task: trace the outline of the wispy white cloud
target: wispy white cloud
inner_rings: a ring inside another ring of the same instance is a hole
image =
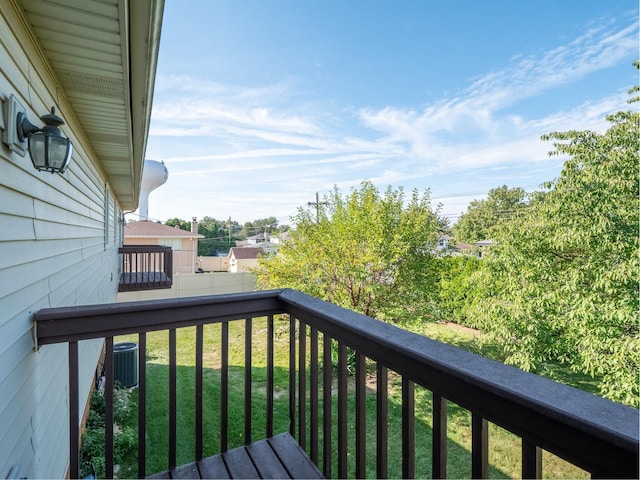
[[[568,44],[537,56],[528,56],[513,62],[503,70],[490,73],[477,79],[458,97],[428,106],[419,111],[388,107],[381,110],[361,109],[360,116],[365,125],[380,132],[396,142],[406,144],[410,152],[427,161],[441,158],[443,147],[472,139],[474,150],[484,143],[495,145],[497,149],[502,149],[501,143],[515,135],[519,137],[532,133],[537,136],[551,129],[582,128],[592,128],[595,118],[601,119],[600,127],[605,114],[622,107],[625,99],[620,95],[614,95],[565,112],[553,112],[545,117],[525,120],[521,117],[505,113],[505,109],[526,99],[615,64],[632,55],[637,49],[638,24],[633,24],[619,31],[612,31],[605,26],[595,27],[584,35]]]
[[[546,52],[512,59],[504,68],[470,80],[469,87],[455,95],[417,108],[388,107],[380,109],[339,107],[341,111],[317,109],[320,101],[302,96],[298,81],[288,78],[272,85],[245,87],[221,84],[184,75],[158,78],[151,131],[156,150],[151,157],[166,160],[171,176],[166,188],[174,195],[179,191],[189,191],[196,199],[182,199],[183,217],[204,212],[213,205],[225,212],[251,211],[250,218],[273,215],[285,201],[294,210],[296,205],[304,205],[311,193],[328,190],[334,184],[347,189],[367,178],[380,185],[429,185],[439,175],[467,175],[480,179],[479,172],[496,172],[503,167],[512,175],[521,168],[521,181],[530,183],[532,165],[540,165],[540,171],[545,171],[545,164],[559,161],[546,156],[552,146],[540,140],[540,135],[555,130],[580,129],[602,130],[607,127],[603,115],[624,108],[627,94],[618,92],[558,111],[554,110],[527,116],[517,108],[518,104],[609,67],[636,53],[638,28],[635,24],[618,30],[607,24],[594,27],[579,38]],[[191,147],[175,147],[179,137],[190,137]],[[464,196],[448,195],[446,201],[458,207]]]

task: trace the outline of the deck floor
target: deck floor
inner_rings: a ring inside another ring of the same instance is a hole
[[[254,479],[263,478],[270,479],[301,478],[310,479],[314,478],[318,479],[325,478],[317,467],[310,459],[294,438],[288,432],[279,435],[228,451],[224,453],[153,475],[148,478],[177,479],[189,478],[202,479],[209,478],[230,479],[237,478]]]

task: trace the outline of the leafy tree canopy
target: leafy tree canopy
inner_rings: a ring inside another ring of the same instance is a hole
[[[482,279],[482,301],[477,301],[474,315],[481,322],[483,329],[501,341],[508,355],[507,361],[526,369],[534,369],[546,360],[560,360],[573,369],[601,377],[600,389],[604,396],[636,406],[639,402],[638,382],[640,351],[638,283],[640,279],[638,216],[640,210],[638,164],[638,139],[640,135],[640,113],[636,110],[616,113],[607,117],[611,127],[603,134],[590,131],[553,132],[542,139],[554,141],[555,151],[550,154],[569,156],[558,179],[546,185],[550,191],[499,230]]]
[[[521,188],[509,188],[504,185],[490,190],[486,199],[482,200],[473,200],[468,207],[466,213],[461,216],[454,226],[454,232],[457,239],[461,241],[470,243],[478,241],[491,239],[495,236],[497,227],[515,216],[526,204],[526,192]]]
[[[345,196],[336,188],[324,198],[317,223],[316,210],[300,210],[295,218],[296,228],[291,241],[282,246],[277,256],[261,259],[256,271],[259,285],[264,288],[293,288],[379,319],[396,321],[430,316],[433,310],[436,261],[432,255],[440,227],[436,214],[432,211],[428,191],[421,195],[415,190],[407,200],[402,189],[394,190],[390,187],[382,195],[370,182],[365,182]]]

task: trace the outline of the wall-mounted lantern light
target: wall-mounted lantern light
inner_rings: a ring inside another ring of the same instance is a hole
[[[33,165],[37,170],[63,173],[69,164],[73,148],[72,142],[63,136],[59,126],[65,124],[63,120],[55,114],[55,108],[51,107],[51,113],[39,117],[45,125],[41,129],[34,125],[29,121],[24,113],[20,112],[17,118],[18,139],[21,141],[28,139],[28,148]]]
[[[26,116],[25,109],[12,94],[7,101],[4,109],[6,125],[0,125],[0,127],[5,127],[2,137],[4,143],[13,151],[23,156],[26,152],[25,143],[28,143],[28,149],[33,165],[37,170],[63,173],[69,164],[73,148],[72,142],[67,138],[63,136],[59,127],[65,123],[55,112],[53,106],[49,114],[44,115],[40,118],[45,125],[40,128],[30,122]]]

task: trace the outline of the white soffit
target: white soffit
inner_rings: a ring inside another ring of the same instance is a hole
[[[137,207],[143,161],[149,122],[163,5],[163,0],[21,0],[29,22],[95,152],[98,156],[117,197],[125,209],[133,209]],[[132,45],[132,41],[143,45]]]

